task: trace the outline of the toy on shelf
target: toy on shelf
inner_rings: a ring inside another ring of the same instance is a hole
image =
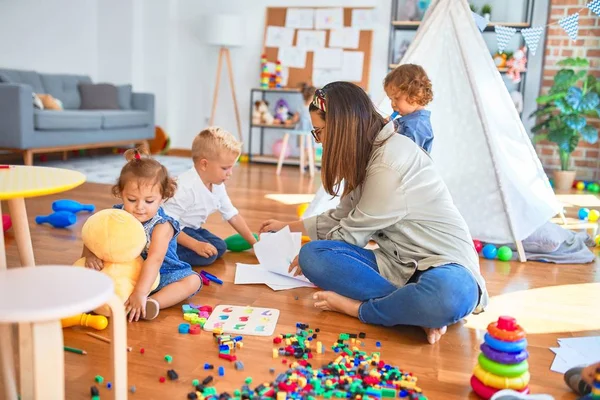
[[[267,59],[265,54],[263,54],[261,58],[261,88],[264,89],[268,89],[269,87],[269,81],[270,75],[268,70]]]
[[[506,66],[508,67],[507,76],[511,78],[514,83],[519,83],[521,80],[521,73],[526,72],[526,67],[527,61],[526,52],[527,48],[524,46],[516,51],[512,57],[507,60]]]
[[[56,228],[65,228],[72,225],[76,223],[76,215],[71,212],[65,211],[58,211],[46,216],[36,216],[35,220],[37,224],[47,223],[51,225]]]
[[[12,227],[12,221],[9,215],[7,214],[3,214],[2,217],[2,222],[3,232],[5,232]]]
[[[224,240],[226,244],[228,250],[234,252],[240,252],[248,250],[253,247],[239,234],[235,234],[228,237]],[[253,232],[253,236],[258,240],[258,235]]]
[[[263,124],[268,125],[272,125],[274,121],[274,117],[270,112],[268,107],[269,103],[263,100],[258,100],[260,101],[255,101],[252,116],[252,123],[255,125],[259,125]]]
[[[499,69],[505,68],[508,56],[507,53],[500,53],[498,52],[493,55],[493,59],[496,66]]]
[[[280,89],[282,88],[282,69],[281,62],[278,60],[276,64],[275,71],[275,88]]]
[[[64,199],[62,200],[57,200],[52,203],[52,210],[56,212],[61,211],[71,212],[75,214],[81,211],[85,211],[92,212],[95,210],[95,206],[92,204],[83,204],[73,200]]]
[[[108,325],[108,320],[106,316],[100,315],[94,315],[84,313],[78,314],[71,317],[65,318],[61,320],[62,328],[65,328],[75,326],[79,326],[90,327],[97,330],[101,330],[105,329]]]
[[[485,400],[489,399],[497,392],[504,389],[512,389],[524,394],[530,393],[528,386],[530,379],[527,346],[526,333],[516,322],[514,318],[506,316],[500,316],[497,321],[489,324],[484,338],[484,342],[480,347],[481,351],[470,382],[473,390],[479,397]]]
[[[113,279],[115,293],[124,304],[133,291],[143,265],[141,254],[146,245],[146,236],[143,226],[134,216],[123,210],[117,209],[104,209],[89,217],[82,228],[82,237],[84,245],[103,262],[102,272]],[[104,305],[94,310],[98,314],[109,316],[110,309]],[[83,257],[76,261],[73,265],[83,267],[87,258]],[[151,287],[152,291],[158,286],[160,278],[158,273]]]
[[[275,110],[274,123],[286,125],[288,126],[293,125],[298,122],[299,118],[299,114],[290,112],[289,105],[283,98],[278,100],[275,106]]]

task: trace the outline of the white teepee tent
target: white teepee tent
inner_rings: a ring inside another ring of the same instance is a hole
[[[434,0],[400,64],[413,63],[423,66],[432,82],[435,100],[426,108],[431,109],[434,138],[431,156],[450,191],[455,203],[469,226],[473,238],[492,243],[517,243],[521,260],[525,261],[521,242],[563,209],[556,198],[500,74],[497,69],[481,34],[475,23],[466,0]],[[315,214],[335,205],[321,189],[305,215]],[[380,107],[392,112],[388,99]]]

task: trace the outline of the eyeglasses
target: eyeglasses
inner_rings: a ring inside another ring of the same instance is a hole
[[[311,131],[313,137],[317,143],[320,143],[321,141],[320,136],[320,132],[325,128],[323,127],[319,127],[321,128],[316,128],[312,130]]]

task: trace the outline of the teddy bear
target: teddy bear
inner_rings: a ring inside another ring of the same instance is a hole
[[[136,284],[144,262],[141,256],[142,251],[146,244],[146,235],[142,224],[132,215],[122,209],[106,209],[98,212],[88,218],[82,229],[82,238],[86,247],[104,262],[102,272],[112,278],[116,295],[125,303],[133,291]],[[93,311],[101,315],[110,316],[110,311],[107,305],[104,305]],[[82,257],[73,264],[84,268],[86,259]],[[158,273],[156,278],[151,288],[152,291],[158,287],[160,277]]]
[[[264,124],[269,125],[273,124],[274,118],[270,112],[268,108],[269,102],[262,100],[258,101],[255,101],[252,116],[252,124],[257,125]]]
[[[507,76],[511,78],[514,83],[519,83],[521,80],[521,73],[526,71],[526,66],[527,62],[526,51],[527,50],[525,46],[523,46],[514,53],[513,57],[508,60],[506,65],[508,66]]]

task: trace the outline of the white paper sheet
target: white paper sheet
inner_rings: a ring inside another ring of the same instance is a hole
[[[289,28],[274,26],[268,26],[267,29],[265,44],[266,47],[272,47],[276,48],[288,46],[292,46],[295,31],[293,28]]]
[[[356,9],[352,11],[352,18],[351,27],[362,30],[370,30],[374,29],[375,21],[375,15],[374,10],[370,9]]]
[[[343,57],[343,49],[334,49],[326,48],[324,49],[315,50],[313,60],[313,68],[330,69],[339,69],[342,67]]]
[[[343,13],[343,8],[323,8],[321,9],[316,9],[315,16],[315,29],[334,29],[343,27],[344,22]]]
[[[301,287],[316,287],[312,283],[298,279],[278,274],[267,270],[258,265],[236,263],[236,272],[234,282],[236,284],[265,284],[274,290],[283,290]]]
[[[314,23],[315,10],[308,8],[288,8],[286,15],[286,19],[285,26],[289,28],[308,29],[313,29]]]
[[[360,30],[349,27],[345,27],[340,29],[331,29],[329,37],[329,47],[334,48],[340,48],[355,49],[359,48]]]
[[[353,82],[359,82],[362,80],[363,70],[364,52],[356,51],[344,51],[343,56],[342,73],[341,80]]]
[[[303,48],[307,51],[312,51],[326,47],[326,31],[298,30],[297,34],[296,43],[296,47]]]
[[[318,88],[321,88],[327,84],[334,81],[338,81],[342,73],[342,69],[330,69],[314,68],[312,75],[312,85]]]
[[[306,49],[298,47],[292,47],[286,46],[284,47],[280,47],[278,51],[278,58],[283,66],[295,68],[305,68],[306,64]]]
[[[595,336],[591,337],[571,338],[564,338],[558,339],[559,347],[550,348],[551,351],[555,353],[555,358],[551,366],[551,370],[555,372],[564,373],[569,369],[573,367],[589,365],[600,360],[600,336]]]
[[[291,263],[298,254],[301,247],[301,233],[291,232],[288,225],[276,233],[264,233],[260,235],[259,240],[253,247],[256,256],[262,268],[275,273],[305,282],[309,282],[307,278],[302,275],[295,277],[288,270]]]

